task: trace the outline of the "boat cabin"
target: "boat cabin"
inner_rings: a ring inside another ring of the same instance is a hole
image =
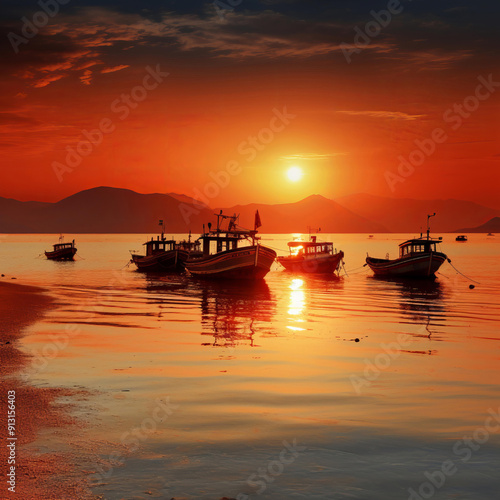
[[[185,252],[192,253],[196,253],[201,252],[200,248],[201,246],[201,242],[197,240],[193,241],[192,242],[189,238],[188,240],[184,240],[177,243],[177,249],[187,251]]]
[[[156,240],[152,236],[151,240],[150,240],[143,244],[146,246],[146,256],[150,256],[174,250],[176,249],[176,244],[175,240],[167,240],[163,238],[161,240],[159,235]]]
[[[416,254],[427,253],[433,252],[434,253],[438,252],[437,248],[437,244],[441,243],[441,239],[437,240],[428,239],[424,238],[414,239],[408,240],[404,242],[399,245],[399,257],[402,258]]]
[[[291,256],[311,256],[328,254],[333,254],[333,243],[329,242],[316,242],[316,236],[312,236],[311,241],[307,242],[301,241],[293,241],[288,243],[289,248]]]
[[[231,216],[224,215],[221,210],[221,214],[215,214],[217,217],[217,229],[211,230],[212,225],[208,222],[208,232],[204,232],[199,238],[203,243],[202,251],[204,257],[207,256],[220,253],[225,251],[229,251],[238,249],[238,242],[242,240],[251,240],[252,246],[259,239],[256,235],[258,230],[250,230],[238,228],[237,223],[239,216],[235,215]],[[226,229],[222,229],[222,222],[228,219],[228,224]]]
[[[211,231],[202,235],[200,238],[203,242],[203,255],[206,256],[220,253],[226,251],[238,249],[238,242],[255,236],[255,231],[246,231],[232,230],[230,231]]]
[[[54,252],[55,251],[57,251],[65,249],[69,249],[74,247],[75,241],[73,240],[72,242],[68,243],[58,243],[53,245]]]

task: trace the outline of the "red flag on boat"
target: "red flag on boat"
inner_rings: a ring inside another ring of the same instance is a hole
[[[261,222],[261,221],[258,209],[255,214],[255,218],[254,229],[255,230],[262,225]]]

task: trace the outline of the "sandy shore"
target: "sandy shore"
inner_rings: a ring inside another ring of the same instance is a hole
[[[90,498],[84,486],[84,478],[75,477],[74,465],[71,460],[54,453],[38,453],[25,450],[26,445],[33,442],[41,429],[56,427],[62,431],[69,431],[76,424],[69,416],[63,405],[57,403],[57,398],[74,394],[66,389],[34,387],[20,377],[22,371],[31,361],[31,356],[19,350],[19,340],[23,334],[23,329],[39,320],[52,305],[52,299],[40,288],[9,283],[0,280],[0,393],[2,402],[0,406],[0,474],[2,481],[0,488],[0,498],[5,499],[42,500],[47,499],[77,499]],[[12,465],[7,463],[12,454],[6,444],[14,442],[9,440],[7,423],[9,395],[13,395],[15,390],[15,474],[15,492],[7,490],[10,486],[6,479]],[[61,480],[72,476],[73,479]]]

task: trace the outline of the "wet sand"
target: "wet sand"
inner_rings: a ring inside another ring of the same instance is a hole
[[[75,464],[71,457],[60,453],[41,453],[32,447],[28,450],[26,446],[34,441],[40,431],[50,428],[56,428],[64,433],[73,431],[77,423],[69,416],[68,407],[57,402],[58,398],[75,395],[72,390],[34,387],[20,376],[22,371],[31,361],[31,356],[19,350],[19,341],[25,328],[40,319],[53,304],[52,299],[39,288],[0,281],[0,393],[2,402],[0,406],[0,434],[2,443],[0,447],[0,474],[2,481],[0,488],[0,498],[5,499],[13,498],[26,500],[91,498],[85,490],[84,478],[75,473]],[[10,466],[7,462],[10,451],[7,447],[7,404],[9,391],[15,391],[16,420],[15,433],[17,437],[15,463],[16,483],[15,492],[9,491],[6,476]],[[67,477],[72,479],[60,480]]]

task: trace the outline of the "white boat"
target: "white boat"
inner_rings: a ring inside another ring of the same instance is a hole
[[[217,279],[262,279],[269,271],[276,257],[276,251],[260,244],[257,235],[257,229],[260,225],[260,218],[257,211],[254,230],[243,229],[237,226],[238,216],[225,216],[222,212],[216,215],[217,219],[217,228],[212,231],[210,222],[208,226],[208,232],[204,232],[199,238],[202,243],[202,256],[189,258],[185,265],[187,270],[191,275],[202,278]],[[221,226],[227,221],[228,225],[225,229]],[[246,241],[250,243],[241,247],[241,243]]]
[[[436,273],[440,267],[447,259],[447,255],[437,250],[437,245],[442,242],[442,238],[436,239],[430,238],[429,218],[435,215],[427,215],[428,219],[427,233],[426,237],[410,239],[404,242],[399,245],[399,257],[396,259],[385,259],[375,258],[367,256],[366,263],[376,276],[410,278],[434,278]]]

